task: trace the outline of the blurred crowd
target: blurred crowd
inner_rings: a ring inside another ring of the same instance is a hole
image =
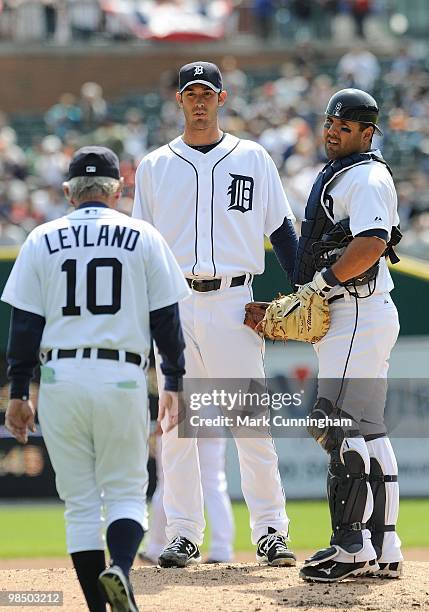
[[[223,22],[231,14],[231,2],[227,0],[0,0],[0,39],[23,43],[34,42],[63,45],[76,41],[97,42],[119,40],[162,38],[185,30],[197,37],[213,29],[212,37],[217,38],[224,35]]]
[[[87,40],[103,31],[103,13],[100,0],[1,0],[0,5],[0,29],[1,39],[17,42],[40,41],[66,43],[70,40]]]
[[[373,93],[381,105],[380,125],[384,133],[374,141],[392,168],[399,196],[399,209],[404,237],[400,246],[401,252],[429,260],[429,66],[405,47],[392,59],[382,63],[369,51],[361,46],[353,49],[324,71],[309,46],[303,46],[295,58],[272,70],[272,74],[242,71],[232,56],[225,57],[220,65],[229,97],[222,110],[221,123],[224,130],[259,142],[267,149],[277,164],[289,199],[297,219],[301,220],[312,182],[325,160],[321,137],[323,116],[327,101],[335,90],[347,86],[357,86]],[[182,114],[175,103],[176,73],[164,73],[157,92],[142,92],[121,101],[107,102],[98,83],[85,83],[78,96],[66,92],[44,115],[43,132],[28,144],[6,115],[0,118],[0,245],[20,244],[28,231],[38,224],[59,216],[67,210],[61,189],[69,159],[75,149],[89,143],[109,146],[118,153],[126,186],[121,205],[123,211],[129,213],[132,206],[134,171],[140,160],[146,153],[176,137],[182,128]]]
[[[252,9],[256,33],[263,39],[268,39],[275,33],[285,36],[291,36],[295,38],[294,33],[299,33],[300,39],[330,39],[335,36],[338,26],[343,27],[345,23],[352,26],[351,32],[357,37],[363,39],[367,37],[367,23],[371,18],[380,16],[386,20],[391,8],[391,3],[386,0],[253,0]]]
[[[233,37],[239,34],[251,34],[265,41],[280,39],[286,40],[337,39],[350,40],[350,36],[362,39],[376,37],[382,31],[385,36],[391,31],[389,20],[394,12],[395,0],[0,0],[0,40],[24,42],[37,41],[42,43],[67,44],[76,40],[89,41],[144,39],[148,38],[182,40],[185,33],[189,39]]]

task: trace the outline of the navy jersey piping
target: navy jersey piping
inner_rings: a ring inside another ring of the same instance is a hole
[[[323,188],[320,198],[320,203],[326,214],[329,220],[333,223],[335,223],[334,216],[330,214],[329,210],[326,207],[324,201],[324,196],[326,191],[328,187],[332,182],[334,180],[341,174],[346,171],[357,166],[367,164],[373,160],[371,159],[366,160],[355,163],[351,166],[346,167],[339,170],[326,182]]]
[[[196,177],[196,190],[195,213],[195,248],[194,246],[195,254],[195,262],[192,267],[192,273],[194,276],[195,267],[197,264],[197,253],[198,231],[198,206],[199,190],[199,186],[198,173],[196,167],[188,160],[184,157],[179,154],[168,144],[169,149],[177,156],[184,161],[190,165],[193,169],[195,173]]]
[[[212,169],[212,173],[211,208],[211,248],[212,254],[213,274],[214,278],[216,275],[216,267],[214,259],[214,171],[217,165],[222,161],[230,154],[232,153],[239,144],[240,140],[238,140],[234,147],[224,155],[221,159],[216,162]]]

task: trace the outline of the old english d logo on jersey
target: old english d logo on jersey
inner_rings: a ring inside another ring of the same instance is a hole
[[[229,187],[227,192],[231,199],[227,210],[237,210],[243,213],[252,210],[253,195],[254,187],[254,180],[252,177],[234,174],[229,174],[233,179]]]

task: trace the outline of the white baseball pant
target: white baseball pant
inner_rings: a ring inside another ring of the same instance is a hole
[[[208,558],[224,562],[232,560],[233,556],[234,522],[231,504],[227,489],[225,470],[225,453],[226,439],[200,438],[197,443],[200,462],[204,502],[211,528],[211,539]],[[168,541],[165,533],[166,525],[166,518],[163,505],[164,483],[161,454],[162,438],[158,436],[156,442],[157,485],[151,501],[149,531],[145,539],[144,554],[155,563]]]
[[[180,303],[180,311],[185,340],[186,377],[190,379],[264,379],[263,357],[264,343],[252,330],[243,325],[244,305],[253,299],[249,286],[240,286],[206,293],[193,292],[191,297]],[[167,519],[167,537],[169,541],[180,534],[198,545],[202,544],[205,525],[203,506],[203,491],[201,483],[201,469],[196,438],[180,438],[177,428],[163,435],[162,458],[165,478],[164,507]],[[272,527],[287,537],[289,520],[286,513],[284,494],[278,469],[278,460],[272,439],[268,435],[258,438],[235,438],[240,465],[242,491],[249,510],[252,541],[255,545],[260,537],[267,534],[268,527]]]
[[[387,292],[358,300],[358,313],[356,330],[344,379],[350,379],[350,384],[345,393],[343,407],[358,423],[363,437],[385,433],[384,415],[387,387],[387,377],[390,354],[398,337],[399,329],[398,313],[391,297]],[[332,394],[332,380],[340,381],[344,370],[355,322],[356,310],[355,299],[349,299],[331,303],[331,322],[329,332],[315,347],[319,360],[319,397],[326,397],[335,403],[337,393]],[[397,463],[391,443],[387,437],[380,437],[366,442],[361,438],[359,450],[365,465],[365,471],[369,474],[370,458],[375,458],[381,466],[384,474],[394,476],[398,474]],[[399,509],[399,487],[397,482],[386,482],[386,495],[385,520],[387,525],[396,525]],[[396,532],[385,532],[380,562],[394,562],[402,560],[400,548],[401,542]],[[373,496],[368,483],[368,494],[365,512],[365,521],[371,515],[373,507]],[[365,559],[358,556],[356,560],[367,560],[369,545],[366,541]],[[370,538],[369,530],[363,530],[364,540]],[[349,442],[354,440],[357,445],[356,438],[347,438]],[[362,379],[357,381],[355,386],[352,379]]]
[[[146,378],[144,371],[133,364],[94,359],[74,359],[53,360],[43,366],[38,404],[38,411],[42,432],[55,473],[58,493],[65,505],[67,551],[71,553],[88,550],[104,550],[103,527],[107,528],[114,521],[125,518],[133,519],[147,529],[146,503],[149,418]]]

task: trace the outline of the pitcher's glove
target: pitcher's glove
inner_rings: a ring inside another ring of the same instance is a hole
[[[256,332],[259,333],[259,325],[265,317],[266,310],[271,304],[271,302],[255,302],[257,301],[246,304],[245,309],[245,313],[244,324],[246,325]],[[260,335],[264,336],[261,332]]]
[[[263,302],[253,302],[246,305],[245,309],[246,313],[245,324],[252,328],[260,335],[273,340],[295,340],[315,343],[322,339],[329,329],[330,319],[329,306],[325,298],[315,292],[302,294],[298,291],[287,296],[281,296],[265,306],[265,313],[262,318]]]

